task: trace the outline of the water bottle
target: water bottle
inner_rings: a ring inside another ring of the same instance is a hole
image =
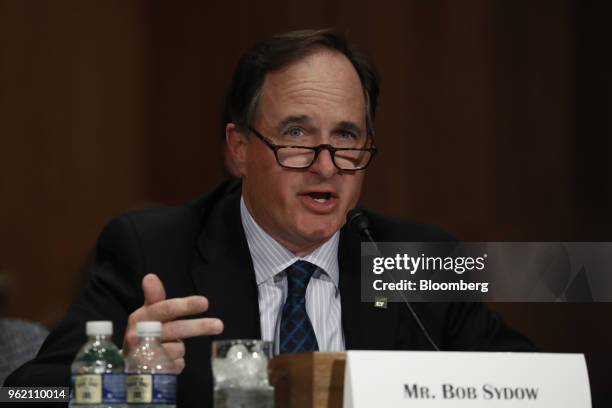
[[[88,339],[84,346],[80,349],[71,366],[72,380],[72,392],[70,402],[70,408],[126,408],[126,387],[124,369],[124,360],[122,354],[112,341],[113,326],[111,321],[88,321],[86,325],[86,332]]]
[[[174,363],[160,343],[161,333],[161,323],[157,321],[143,321],[137,323],[136,328],[139,342],[138,346],[132,349],[126,359],[127,399],[130,408],[134,407],[143,408],[176,408],[176,368]]]

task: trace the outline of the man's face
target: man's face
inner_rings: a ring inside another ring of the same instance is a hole
[[[337,170],[328,151],[323,150],[309,169],[298,170],[282,168],[277,164],[273,151],[254,135],[244,139],[241,171],[243,175],[243,192],[246,205],[257,222],[265,231],[297,255],[305,255],[329,239],[344,223],[347,212],[357,204],[365,171],[347,172]],[[263,85],[253,127],[276,144],[316,146],[320,144],[336,144],[347,137],[358,137],[363,139],[367,136],[364,95],[359,77],[348,59],[338,52],[323,50],[267,75]]]

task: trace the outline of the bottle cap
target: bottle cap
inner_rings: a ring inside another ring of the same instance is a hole
[[[136,327],[137,335],[142,337],[143,336],[161,336],[161,330],[162,326],[160,321],[141,321],[136,323]]]
[[[113,325],[112,321],[88,321],[86,324],[86,332],[87,336],[102,335],[113,335]]]

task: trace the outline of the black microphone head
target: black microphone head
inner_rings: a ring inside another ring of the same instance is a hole
[[[364,231],[369,229],[370,225],[368,218],[364,215],[362,211],[354,208],[350,210],[347,214],[346,221],[350,228],[355,228],[359,233],[363,233]]]

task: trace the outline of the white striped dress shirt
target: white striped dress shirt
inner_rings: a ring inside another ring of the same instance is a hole
[[[341,322],[341,310],[340,293],[338,288],[339,274],[338,256],[339,230],[329,240],[311,253],[303,257],[296,256],[266,233],[254,220],[241,198],[240,206],[242,223],[253,262],[257,285],[262,339],[274,342],[275,353],[278,353],[280,327],[282,311],[288,292],[287,283],[286,268],[301,259],[317,266],[306,289],[306,310],[314,329],[320,351],[344,351],[345,345]]]

